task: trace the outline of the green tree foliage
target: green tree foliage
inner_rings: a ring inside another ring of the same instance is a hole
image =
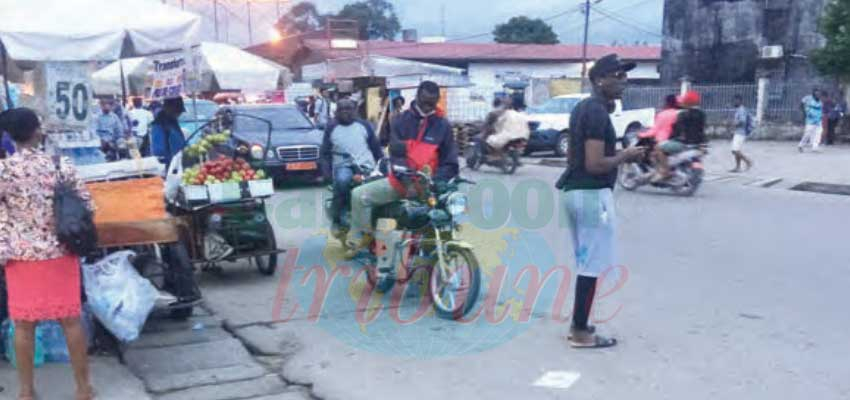
[[[284,36],[293,35],[318,30],[322,28],[325,24],[326,16],[320,14],[315,5],[309,1],[302,1],[294,6],[275,23],[275,28]]]
[[[558,37],[550,25],[540,19],[532,19],[522,16],[512,18],[506,23],[500,24],[496,26],[493,32],[494,40],[499,43],[543,44],[555,44],[559,43]]]
[[[850,0],[832,0],[828,5],[820,22],[820,32],[827,38],[827,43],[824,48],[816,50],[812,55],[813,63],[821,73],[839,78],[843,83],[850,83]]]
[[[386,0],[365,0],[345,5],[336,17],[342,19],[349,19],[358,21],[359,27],[359,36],[360,40],[379,39],[393,40],[401,30],[401,26],[392,4]]]

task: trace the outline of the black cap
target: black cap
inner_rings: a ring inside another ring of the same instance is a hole
[[[609,54],[597,60],[589,72],[589,76],[591,80],[616,72],[627,72],[633,70],[637,65],[633,62],[623,63],[617,54]]]

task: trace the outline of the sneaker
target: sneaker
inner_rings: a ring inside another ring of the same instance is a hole
[[[370,234],[367,233],[351,231],[345,241],[345,245],[346,249],[345,258],[350,260],[356,257],[361,252],[367,249],[373,240]]]

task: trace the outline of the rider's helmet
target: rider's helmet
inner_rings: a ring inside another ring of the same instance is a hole
[[[701,97],[698,91],[690,90],[685,93],[681,95],[677,98],[677,102],[680,107],[685,108],[691,108],[698,107],[701,102]]]

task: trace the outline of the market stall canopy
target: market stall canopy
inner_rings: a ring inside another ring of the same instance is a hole
[[[370,55],[350,58],[333,59],[321,63],[302,66],[302,78],[306,81],[348,79],[371,76],[388,78],[388,87],[392,88],[412,79],[419,80],[420,78],[433,80],[442,86],[464,86],[469,84],[463,74],[463,70],[456,68],[383,56]],[[396,86],[392,83],[399,82]]]
[[[152,0],[0,0],[0,6],[3,22],[0,26],[0,41],[12,59],[18,61],[107,61],[130,57],[143,56],[177,50],[196,45],[199,41],[201,19],[198,15]]]
[[[201,84],[199,90],[204,91],[239,90],[246,92],[256,92],[286,87],[291,81],[291,74],[287,68],[227,44],[208,42],[200,44],[201,63],[200,68]],[[153,58],[133,58],[113,63],[93,74],[92,78],[95,94],[121,94],[120,70],[122,65],[127,82],[128,93],[134,95],[144,95],[145,80],[152,67]]]

